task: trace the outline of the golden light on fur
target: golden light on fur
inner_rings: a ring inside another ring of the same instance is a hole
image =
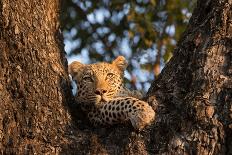
[[[123,80],[124,72],[128,64],[126,60],[123,56],[118,56],[112,63],[108,63],[104,62],[100,63],[86,65],[79,62],[74,62],[69,65],[69,72],[75,81],[77,85],[77,91],[76,98],[78,102],[81,106],[90,105],[91,108],[85,111],[88,116],[89,120],[95,125],[110,125],[118,123],[126,122],[130,121],[132,125],[135,129],[140,130],[151,123],[154,119],[155,113],[151,106],[146,102],[139,100],[142,94],[137,91],[131,91],[123,86]]]

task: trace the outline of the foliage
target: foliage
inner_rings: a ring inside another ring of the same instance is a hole
[[[184,31],[190,17],[195,1],[187,0],[174,0],[170,1],[166,0],[141,0],[127,1],[119,0],[115,1],[105,0],[101,1],[97,0],[93,1],[89,0],[70,0],[66,1],[63,1],[62,19],[63,27],[62,25],[65,40],[66,48],[69,57],[77,54],[82,57],[88,58],[88,63],[99,61],[109,61],[119,55],[124,55],[129,61],[128,71],[126,74],[127,82],[130,87],[134,87],[146,89],[150,86],[146,83],[153,80],[167,61],[171,58],[174,47],[182,32]]]

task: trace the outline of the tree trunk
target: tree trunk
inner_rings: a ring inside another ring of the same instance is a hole
[[[16,1],[2,0],[0,4],[0,100],[0,154],[7,154],[126,154],[232,154],[232,85],[231,81],[232,69],[232,0],[217,0],[199,1],[194,12],[187,29],[179,43],[173,57],[163,70],[159,77],[152,85],[147,95],[147,100],[156,110],[157,115],[155,123],[140,133],[135,132],[132,127],[125,125],[119,125],[107,128],[94,128],[85,123],[85,119],[80,118],[81,114],[76,107],[68,108],[73,102],[67,70],[67,63],[64,56],[62,40],[60,36],[58,19],[59,7],[57,0],[43,1],[20,0]]]
[[[157,106],[157,115],[155,128],[153,136],[153,143],[148,145],[152,148],[157,148],[154,153],[175,154],[232,154],[232,78],[231,80],[232,71],[232,0],[210,0],[208,1],[198,1],[197,5],[190,21],[187,29],[179,42],[178,47],[174,52],[174,56],[166,66],[157,80],[152,85],[148,93],[148,100],[151,101],[154,97],[160,102]]]
[[[67,63],[63,49],[63,45],[58,21],[59,9],[58,0],[52,0],[48,1],[42,0],[20,0],[16,1],[12,0],[1,0],[0,5],[0,108],[0,154],[42,154],[46,153],[51,154],[61,150],[61,143],[63,143],[65,138],[65,132],[70,125],[71,120],[66,106],[72,99],[68,74],[67,73]]]

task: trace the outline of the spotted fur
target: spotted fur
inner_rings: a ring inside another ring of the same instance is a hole
[[[69,72],[75,81],[77,85],[77,89],[76,100],[81,104],[83,109],[87,114],[90,121],[95,125],[109,125],[124,122],[130,121],[134,128],[139,130],[143,128],[147,125],[151,123],[155,116],[155,113],[151,106],[146,102],[139,100],[142,97],[141,94],[136,91],[131,91],[124,87],[123,82],[124,71],[127,66],[127,62],[123,56],[120,56],[111,63],[104,62],[100,63],[85,65],[79,62],[75,61],[69,65]]]

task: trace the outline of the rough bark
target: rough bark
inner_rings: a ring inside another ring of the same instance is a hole
[[[232,61],[232,0],[209,0],[207,1],[199,1],[190,21],[187,29],[179,42],[178,47],[174,52],[174,56],[164,69],[162,73],[157,80],[153,83],[151,88],[148,93],[148,100],[152,100],[155,96],[158,101],[157,110],[158,115],[153,136],[153,144],[148,145],[152,148],[157,147],[155,153],[176,154],[232,154],[232,81],[231,77]]]
[[[0,5],[0,108],[0,154],[30,154],[47,153],[49,154],[61,151],[64,142],[66,130],[70,127],[71,121],[70,116],[67,110],[66,104],[72,100],[69,80],[67,72],[67,63],[63,49],[63,44],[59,29],[58,14],[59,16],[59,0],[53,0],[48,1],[38,0],[34,1],[30,0],[1,0]]]
[[[78,109],[75,105],[69,105],[73,102],[67,74],[67,66],[60,37],[58,17],[59,7],[57,0],[43,1],[20,0],[16,1],[2,0],[0,4],[0,110],[0,154],[7,154],[115,154],[232,154],[232,102],[232,85],[231,81],[232,69],[232,13],[232,0],[211,0],[198,2],[187,29],[174,52],[174,56],[163,70],[156,81],[152,85],[147,95],[147,100],[156,109],[157,117],[155,123],[140,133],[135,132],[130,125],[120,125],[107,128],[94,128],[87,123]],[[66,105],[72,106],[70,112]]]

